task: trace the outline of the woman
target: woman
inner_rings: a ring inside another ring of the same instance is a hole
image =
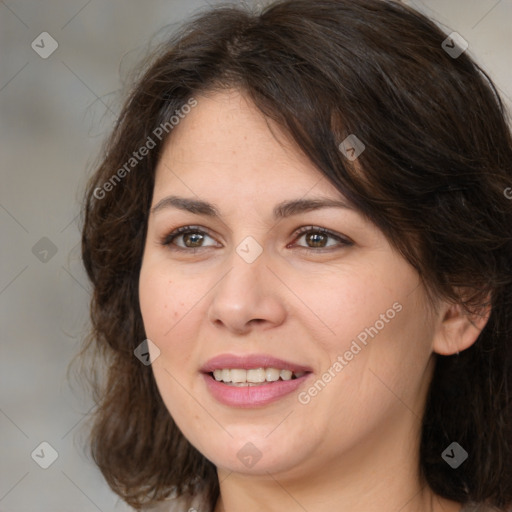
[[[511,439],[512,203],[505,194],[512,182],[512,142],[502,103],[492,83],[455,38],[448,38],[430,21],[407,6],[388,0],[289,0],[272,4],[259,15],[237,7],[216,8],[195,18],[156,53],[129,96],[87,191],[82,255],[95,292],[90,311],[94,328],[88,344],[108,366],[107,379],[96,387],[98,405],[91,439],[93,456],[112,489],[134,508],[157,506],[159,510],[250,511],[262,510],[447,512],[508,511],[512,504]]]

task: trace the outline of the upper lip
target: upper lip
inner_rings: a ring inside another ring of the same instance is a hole
[[[219,369],[242,369],[269,368],[284,369],[296,372],[313,372],[310,367],[281,359],[265,354],[238,355],[228,354],[221,354],[210,359],[201,367],[200,371],[204,373],[209,373]]]

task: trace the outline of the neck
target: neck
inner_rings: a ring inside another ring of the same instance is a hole
[[[357,496],[351,495],[344,496],[337,492],[334,497],[321,487],[316,489],[313,495],[309,495],[297,489],[288,487],[276,478],[269,476],[266,480],[262,479],[249,491],[241,488],[236,492],[232,486],[221,485],[221,493],[213,512],[233,512],[243,510],[247,512],[259,512],[263,510],[270,512],[282,511],[282,507],[286,506],[287,512],[331,512],[336,509],[345,512],[461,512],[462,504],[435,495],[426,485],[416,489],[416,493],[408,494],[408,502],[405,493],[401,492],[393,496],[388,493],[371,492]],[[219,476],[224,479],[225,484],[234,474],[219,472]]]
[[[379,426],[379,431],[352,448],[349,452],[333,454],[327,461],[323,453],[301,470],[273,473],[263,470],[256,474],[241,474],[218,468],[217,472],[220,484],[220,497],[213,512],[259,512],[263,510],[270,512],[280,512],[284,509],[288,512],[331,512],[336,509],[345,512],[460,512],[461,504],[436,496],[419,476],[419,459],[410,455],[419,452],[419,429],[418,418],[411,414],[408,421]],[[382,439],[388,440],[385,444]]]

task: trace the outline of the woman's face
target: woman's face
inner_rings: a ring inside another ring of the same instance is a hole
[[[427,314],[425,294],[416,271],[392,248],[380,230],[352,208],[340,206],[301,208],[301,201],[344,201],[343,197],[274,124],[272,134],[263,115],[237,90],[197,97],[197,104],[174,129],[158,166],[140,278],[140,306],[153,360],[152,368],[160,393],[172,417],[188,440],[219,468],[239,473],[297,476],[349,471],[359,464],[370,464],[377,469],[380,458],[399,457],[414,447],[431,372],[435,317]],[[208,373],[216,369],[216,377],[241,381],[236,385],[217,380]],[[174,229],[190,226],[187,233],[170,236]],[[289,380],[289,370],[294,370],[300,378]],[[190,202],[208,203],[211,207],[194,205]]]

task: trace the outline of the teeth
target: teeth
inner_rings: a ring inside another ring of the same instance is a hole
[[[274,368],[267,368],[266,371],[266,380],[272,382],[272,381],[276,381],[279,379],[280,375],[280,371]]]
[[[284,381],[291,380],[293,375],[297,378],[303,376],[306,372],[297,372],[295,373],[289,370],[272,368],[258,368],[249,370],[241,369],[217,369],[213,371],[213,375],[216,381],[221,381],[225,383],[232,383],[232,385],[255,385],[267,382],[273,382],[279,380],[279,378]]]
[[[266,378],[266,372],[264,368],[260,368],[256,369],[253,369],[247,370],[246,375],[247,373],[246,381],[252,383],[260,383],[265,382]]]
[[[234,383],[238,383],[247,382],[247,371],[244,369],[231,369],[230,371],[231,381]]]
[[[291,380],[293,371],[288,370],[281,370],[280,375],[281,379],[284,380]]]

